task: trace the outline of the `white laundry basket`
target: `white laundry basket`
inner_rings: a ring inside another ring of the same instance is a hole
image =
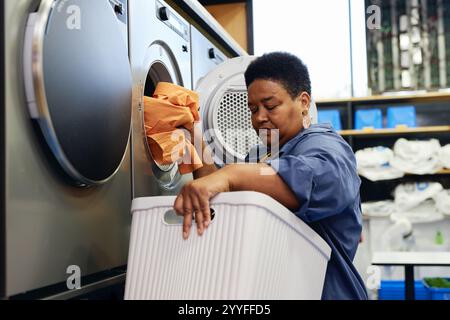
[[[182,218],[175,215],[173,210],[174,196],[138,198],[132,202],[132,225],[125,293],[125,299],[168,299],[172,300],[219,299],[235,300],[250,299],[320,299],[331,249],[313,230],[282,205],[267,195],[254,192],[230,192],[220,194],[211,201],[211,206],[215,212],[215,216],[211,224],[202,236],[198,236],[194,224],[188,241],[182,238]]]

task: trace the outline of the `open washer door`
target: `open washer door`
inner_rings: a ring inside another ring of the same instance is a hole
[[[169,48],[161,42],[155,42],[149,47],[143,64],[144,70],[148,70],[145,80],[141,97],[145,96],[152,97],[155,90],[159,82],[168,82],[183,86],[183,83],[178,64]],[[153,175],[156,179],[159,186],[165,191],[174,190],[179,184],[182,177],[178,170],[178,164],[174,163],[167,165],[162,165],[153,160],[145,131],[144,111],[142,112],[139,121],[141,125],[142,137],[146,152],[147,159],[151,164],[151,168]],[[144,106],[143,100],[140,104]],[[141,179],[144,177],[135,177]]]
[[[109,180],[118,170],[126,152],[129,139],[131,120],[132,81],[127,46],[121,27],[127,5],[118,0],[104,1],[80,0],[41,0],[38,11],[30,14],[27,24],[24,49],[24,66],[25,86],[28,106],[31,117],[36,120],[50,149],[65,172],[76,184],[81,186],[101,184]]]
[[[200,110],[204,133],[208,144],[214,151],[216,165],[221,166],[224,164],[244,161],[247,154],[253,146],[261,142],[258,136],[252,126],[251,119],[251,113],[248,107],[248,98],[244,75],[245,71],[250,63],[257,57],[253,56],[243,56],[227,60],[219,65],[199,81],[196,90],[200,96]],[[317,123],[317,109],[314,101],[312,99],[310,107],[311,123]]]

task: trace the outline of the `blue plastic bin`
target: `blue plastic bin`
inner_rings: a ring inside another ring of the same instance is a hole
[[[333,110],[318,110],[318,122],[321,123],[330,123],[335,130],[342,130],[342,127],[339,110]]]
[[[373,128],[377,129],[382,128],[382,123],[383,119],[381,109],[368,109],[364,110],[357,110],[355,113],[355,129]]]
[[[416,127],[416,110],[414,106],[404,106],[400,107],[389,107],[387,110],[387,128],[394,128],[400,125],[411,127]]]
[[[450,300],[450,288],[441,288],[431,287],[423,280],[424,287],[429,291],[430,299],[433,300]],[[447,280],[450,280],[448,277]]]
[[[404,281],[400,280],[382,280],[380,288],[378,291],[378,300],[405,300],[405,286]],[[420,281],[415,281],[415,300],[431,300],[430,292],[425,286],[423,282],[419,280]]]

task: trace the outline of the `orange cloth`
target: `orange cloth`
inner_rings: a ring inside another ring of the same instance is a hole
[[[200,120],[198,112],[199,98],[197,93],[180,86],[165,82],[159,82],[152,97],[148,97],[144,96],[144,114],[145,130],[148,142],[154,161],[162,165],[170,164],[175,162],[179,162],[179,173],[184,174],[189,173],[203,166],[201,159],[190,141],[185,137],[185,133],[179,128],[186,128],[193,138],[194,121],[195,122]]]

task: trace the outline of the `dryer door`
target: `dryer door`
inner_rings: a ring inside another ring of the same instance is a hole
[[[251,122],[251,113],[248,108],[247,88],[245,82],[244,73],[248,66],[256,57],[254,56],[243,56],[227,60],[218,66],[212,71],[204,77],[200,79],[196,90],[200,96],[200,110],[204,133],[207,142],[214,151],[216,164],[220,166],[224,164],[238,162],[243,162],[250,149],[256,144],[261,143],[260,139],[253,128]],[[313,99],[310,107],[311,123],[317,123],[317,109]]]
[[[29,111],[32,118],[36,120],[48,145],[64,171],[79,185],[94,185],[106,182],[116,173],[124,157],[128,143],[130,131],[132,86],[131,73],[128,57],[127,43],[123,37],[126,19],[126,2],[117,0],[105,1],[79,0],[42,0],[37,12],[30,14],[27,24],[24,49],[24,68],[25,86]]]

